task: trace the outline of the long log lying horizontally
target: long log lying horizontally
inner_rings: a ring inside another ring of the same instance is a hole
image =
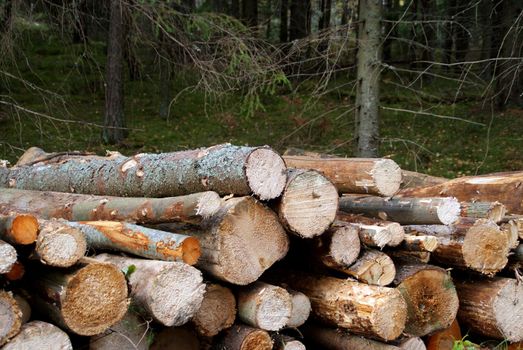
[[[4,345],[7,341],[15,336],[19,332],[22,325],[22,320],[23,314],[15,298],[12,293],[0,290],[0,346]]]
[[[451,197],[439,198],[401,198],[399,197],[387,198],[368,196],[346,195],[340,198],[340,210],[347,212],[358,214],[363,214],[369,216],[397,222],[403,224],[452,224],[458,220],[460,213],[460,204],[456,199]]]
[[[38,234],[39,227],[37,219],[33,215],[15,214],[9,213],[16,208],[6,207],[5,213],[6,215],[0,215],[0,238],[12,244],[23,245],[28,245],[34,243]],[[0,195],[5,191],[1,190]],[[0,204],[1,207],[4,207],[4,204]]]
[[[215,345],[215,349],[228,350],[271,350],[273,347],[273,343],[271,337],[266,331],[241,324],[236,324],[224,332],[224,333],[220,338]]]
[[[233,193],[239,195],[253,194],[264,200],[276,198],[281,194],[286,180],[285,165],[281,157],[268,147],[241,147],[227,144],[187,151],[156,154],[139,154],[132,157],[71,157],[56,163],[44,164],[40,163],[30,166],[12,167],[5,176],[0,176],[0,186],[4,187],[35,190],[136,197],[166,197],[206,191],[215,191],[223,195]]]
[[[1,349],[6,350],[37,349],[42,350],[72,350],[73,347],[69,337],[64,331],[52,324],[40,321],[32,321],[23,325],[20,333]]]
[[[193,317],[192,322],[199,335],[206,337],[212,337],[216,335],[221,331],[232,326],[235,320],[237,311],[236,302],[234,295],[229,288],[216,284],[207,284],[206,287],[204,297],[200,307]]]
[[[285,228],[290,232],[300,237],[308,238],[320,235],[327,229],[334,220],[338,209],[338,194],[336,189],[330,181],[318,172],[313,170],[293,169],[288,169],[287,176],[287,183],[281,197],[276,206],[276,210]]]
[[[5,274],[11,271],[12,267],[14,266],[17,261],[17,253],[15,248],[8,243],[0,240],[0,274]]]
[[[447,328],[455,318],[459,306],[457,294],[451,278],[447,272],[442,268],[430,265],[420,264],[397,264],[397,271],[394,283],[403,296],[407,305],[407,320],[404,332],[411,336],[423,336],[439,330]]]
[[[472,281],[455,281],[458,294],[460,306],[458,314],[458,318],[461,326],[481,335],[498,339],[505,339],[511,342],[523,341],[523,284],[515,279],[503,278],[496,277],[492,279],[485,279]]]
[[[96,260],[113,264],[121,270],[128,269],[128,282],[131,288],[131,299],[133,303],[144,311],[147,316],[166,326],[179,326],[188,322],[197,312],[202,302],[205,288],[200,271],[193,267],[180,262],[171,262],[141,259],[122,257],[106,254],[102,254],[95,257]],[[129,271],[129,266],[134,266],[133,271]]]
[[[442,184],[450,179],[438,177],[422,173],[411,171],[406,170],[402,170],[402,180],[401,189],[410,188],[423,187]]]
[[[218,193],[209,191],[176,197],[154,198],[116,197],[41,191],[37,191],[14,189],[1,189],[0,194],[0,213],[6,214],[13,210],[19,212],[32,213],[42,218],[60,218],[72,221],[88,221],[105,220],[152,224],[166,222],[179,222],[196,223],[216,213],[222,203]],[[0,216],[0,226],[2,221]]]
[[[497,223],[502,220],[506,213],[506,209],[504,205],[498,202],[461,202],[461,216],[465,217],[478,218],[482,218],[489,219]]]

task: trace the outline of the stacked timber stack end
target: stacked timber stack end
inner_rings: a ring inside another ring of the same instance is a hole
[[[107,157],[81,152],[48,153],[33,146],[12,167],[0,166],[0,349],[190,349],[250,350],[357,349],[429,349],[450,350],[466,333],[469,341],[486,344],[523,342],[523,242],[523,172],[503,173],[450,180],[403,170],[391,159],[345,158],[293,149],[281,156],[269,147],[245,147],[226,144],[187,151],[127,156],[112,151]]]

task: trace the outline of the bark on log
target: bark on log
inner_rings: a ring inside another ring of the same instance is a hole
[[[149,350],[163,350],[167,349],[172,350],[202,350],[201,343],[195,331],[187,327],[170,327],[163,329],[154,336],[153,342]]]
[[[404,332],[410,336],[423,336],[448,327],[456,317],[459,305],[458,296],[452,280],[447,271],[439,267],[421,264],[398,264],[394,283],[404,298],[407,305],[407,320]]]
[[[401,190],[399,195],[406,197],[424,197],[441,196],[445,197],[450,196],[456,197],[460,202],[491,202],[500,201],[506,208],[507,212],[514,214],[523,214],[523,186],[520,185],[523,180],[523,171],[516,172],[496,173],[487,175],[463,177],[454,179],[434,186]]]
[[[211,216],[217,212],[221,204],[221,200],[217,193],[209,191],[176,197],[156,198],[143,198],[100,196],[54,192],[47,192],[13,189],[3,189],[0,193],[0,213],[7,213],[12,210],[19,212],[32,213],[42,218],[60,218],[72,221],[93,221],[102,220],[121,221],[145,224],[152,224],[166,222],[177,222],[198,223],[203,219]]]
[[[288,336],[276,333],[271,335],[274,345],[273,350],[306,350],[306,348],[304,344],[300,341]]]
[[[57,267],[69,267],[75,264],[85,255],[87,248],[86,240],[83,234],[79,229],[70,226],[67,222],[60,220],[39,220],[40,229],[33,254],[44,264]]]
[[[0,290],[0,346],[4,345],[8,341],[19,333],[22,325],[22,320],[23,314],[20,308],[18,303],[12,293]]]
[[[410,251],[433,252],[438,246],[438,241],[437,237],[426,235],[416,235],[406,234],[404,240],[399,249]]]
[[[306,324],[301,330],[304,335],[306,340],[318,346],[322,349],[337,350],[398,350],[398,347],[362,337],[360,336],[353,335],[341,329],[335,329],[314,325]]]
[[[90,338],[89,345],[89,350],[149,350],[148,337],[149,331],[147,322],[137,315],[131,312],[127,312],[122,320],[103,333]]]
[[[91,263],[84,266],[78,266],[65,271],[61,270],[39,269],[33,272],[28,280],[32,289],[29,301],[34,308],[38,309],[50,317],[53,321],[77,334],[89,336],[101,333],[121,320],[127,311],[129,305],[127,285],[124,275],[116,266],[109,264]]]
[[[33,321],[23,325],[20,333],[1,349],[6,350],[35,349],[44,350],[72,350],[73,347],[68,335],[63,331],[52,324],[40,321]]]
[[[450,179],[440,177],[432,176],[427,174],[411,171],[406,170],[402,170],[402,180],[401,189],[423,187],[442,184]]]
[[[227,330],[216,345],[216,349],[225,350],[271,350],[274,345],[270,336],[266,331],[237,323]]]
[[[356,226],[348,225],[334,225],[322,235],[316,238],[311,242],[313,247],[312,251],[312,255],[324,265],[331,268],[336,268],[336,266],[349,266],[356,261],[360,253],[361,245],[359,235],[359,230]]]
[[[451,326],[428,337],[427,342],[427,350],[453,350],[453,346],[455,341],[461,340],[463,338],[461,332],[458,322],[454,320],[451,325]]]
[[[278,219],[277,215],[265,206],[251,197],[240,197],[226,200],[217,214],[205,221],[197,228],[192,227],[184,229],[174,224],[159,225],[159,227],[177,232],[185,232],[199,239],[202,249],[202,254],[196,266],[210,274],[214,277],[224,281],[239,285],[246,285],[257,280],[266,269],[286,255],[289,248],[289,239]]]
[[[128,272],[128,282],[131,287],[131,301],[149,317],[166,326],[179,326],[188,322],[197,312],[202,302],[205,289],[200,271],[195,268],[180,262],[170,262],[130,258],[106,254],[102,254],[95,257],[96,260],[113,264],[123,271],[129,268],[129,266],[134,266],[133,272]]]
[[[37,219],[33,215],[15,214],[9,214],[7,213],[16,208],[7,208],[5,215],[0,215],[0,238],[12,244],[23,245],[28,245],[34,243],[37,238],[39,227]],[[2,202],[0,206],[4,207],[6,205]],[[1,190],[0,195],[5,191]]]
[[[232,326],[235,320],[237,311],[235,298],[230,289],[218,284],[207,284],[201,306],[192,318],[192,322],[194,325],[196,330],[200,336],[209,337],[213,337],[223,330]]]
[[[318,172],[313,170],[293,169],[288,169],[287,174],[287,182],[281,197],[276,206],[276,210],[285,228],[290,232],[302,238],[309,238],[320,235],[331,225],[335,218],[338,207],[338,194],[336,189],[330,181]]]
[[[375,159],[355,158],[321,158],[321,159],[305,156],[296,156],[284,155],[283,157],[288,167],[307,169],[313,169],[321,172],[332,181],[340,193],[353,193],[374,194],[384,196],[391,196],[398,191],[401,183],[402,176],[400,167],[392,160],[376,158]]]
[[[373,247],[380,247],[375,244],[385,244],[394,247],[398,246],[404,239],[404,230],[400,224],[396,222],[385,221],[380,219],[369,218],[358,215],[346,213],[340,211],[337,216],[337,220],[350,223],[358,226],[363,231],[360,235],[365,235],[373,237],[383,230],[375,227],[381,227],[389,231],[390,235],[384,234],[384,237],[390,236],[389,241],[385,243],[379,241],[375,242],[371,239],[368,243],[364,243]],[[377,232],[374,234],[371,232]]]
[[[285,327],[292,328],[297,328],[303,325],[308,319],[311,312],[311,304],[309,298],[304,294],[300,292],[293,290],[287,289],[292,299],[292,309],[290,317]]]
[[[495,223],[491,221],[483,219],[479,219],[474,223],[460,223],[450,226],[431,225],[423,226],[405,226],[406,230],[428,235],[435,235],[438,239],[438,246],[435,251],[431,253],[431,260],[436,263],[451,267],[455,267],[463,269],[470,269],[486,275],[493,275],[504,267],[507,263],[511,243],[507,234],[503,233]]]
[[[190,265],[194,265],[198,260],[200,256],[200,245],[197,238],[192,237],[181,234],[169,233],[132,224],[112,221],[88,221],[84,222],[69,222],[69,225],[80,230],[84,235],[90,249],[103,249],[120,251],[151,259],[170,261],[182,261]]]
[[[369,196],[346,195],[340,198],[340,210],[353,213],[394,221],[403,224],[452,224],[458,220],[460,213],[460,207],[459,203],[456,199],[451,197],[441,198],[410,198],[402,197],[385,198]]]
[[[309,297],[312,307],[312,313],[319,319],[328,324],[338,327],[345,328],[352,333],[382,340],[391,340],[397,338],[405,328],[406,314],[406,304],[398,290],[391,288],[369,285],[349,280],[289,271],[277,271],[272,275],[267,277],[286,284],[290,287],[303,293]]]
[[[418,263],[425,264],[429,262],[431,254],[430,252],[411,251],[394,249],[390,249],[385,252],[395,261],[405,262],[412,263]]]
[[[0,240],[0,274],[4,274],[9,273],[17,261],[17,253],[14,247],[4,241]]]
[[[251,326],[265,330],[271,331],[275,331],[279,330],[287,325],[292,313],[292,297],[285,289],[269,284],[258,281],[247,287],[240,289],[238,293],[238,315],[239,319]]]
[[[222,195],[234,194],[239,195],[254,194],[263,200],[273,199],[281,194],[286,180],[285,165],[281,157],[268,147],[241,147],[228,144],[223,144],[207,148],[179,152],[155,154],[139,154],[132,157],[105,158],[101,157],[69,157],[58,163],[16,167],[9,169],[8,179],[0,183],[2,187],[36,190],[122,196],[147,197],[166,197],[206,191],[215,191]]]
[[[515,279],[503,278],[496,277],[492,279],[486,279],[471,281],[455,281],[460,303],[458,318],[461,326],[481,335],[498,339],[505,339],[511,342],[523,341],[523,285]]]
[[[333,268],[355,278],[360,281],[372,285],[386,286],[391,283],[394,279],[396,271],[393,261],[387,254],[376,250],[366,249],[356,261],[355,263],[349,266],[338,266]]]
[[[461,202],[461,216],[465,217],[478,218],[482,218],[489,219],[497,223],[501,221],[505,215],[506,211],[505,206],[499,202]]]

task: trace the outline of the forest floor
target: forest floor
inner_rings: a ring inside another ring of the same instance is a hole
[[[47,151],[86,150],[102,154],[107,150],[117,150],[128,155],[140,152],[165,152],[228,142],[236,144],[269,145],[282,152],[289,146],[351,156],[354,124],[354,91],[335,88],[319,96],[312,96],[316,81],[307,81],[271,96],[261,96],[263,108],[248,117],[241,113],[241,97],[234,94],[208,96],[199,91],[184,91],[189,81],[179,74],[173,85],[173,94],[179,94],[167,121],[158,114],[159,98],[156,76],[145,73],[139,81],[125,81],[125,107],[129,136],[121,146],[102,145],[100,138],[103,121],[104,94],[101,71],[104,61],[103,47],[91,44],[90,56],[86,57],[82,48],[64,49],[57,38],[53,45],[37,39],[31,41],[16,68],[24,78],[49,92],[11,80],[9,87],[9,98],[22,107],[43,113],[52,118],[26,113],[13,114],[0,109],[0,158],[15,162],[26,147],[38,146]],[[446,177],[523,169],[523,109],[509,108],[503,112],[493,112],[482,95],[485,87],[480,84],[461,85],[457,82],[438,78],[421,86],[418,82],[408,89],[397,88],[400,83],[395,76],[384,75],[382,82],[381,138],[381,155],[395,160],[403,168]],[[348,78],[339,77],[331,82],[332,86],[342,86]],[[407,112],[403,110],[424,111],[420,113]]]

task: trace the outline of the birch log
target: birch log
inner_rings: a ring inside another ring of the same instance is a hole
[[[12,293],[0,290],[0,346],[3,345],[17,334],[19,333],[22,323],[23,314],[20,308],[18,303]]]
[[[0,213],[8,214],[12,210],[23,213],[31,213],[42,218],[60,218],[72,221],[95,221],[99,220],[122,221],[134,223],[151,224],[166,222],[179,222],[196,223],[216,213],[221,204],[221,200],[216,192],[209,191],[176,197],[156,198],[113,197],[43,191],[37,191],[14,189],[1,189],[0,194]]]
[[[234,295],[229,288],[216,284],[207,284],[206,287],[204,296],[200,307],[191,320],[200,336],[209,337],[213,337],[223,330],[232,326],[236,318],[237,309]]]
[[[188,322],[197,312],[202,302],[205,288],[201,274],[197,269],[181,262],[170,262],[130,258],[106,254],[102,254],[95,257],[96,260],[113,264],[121,270],[134,266],[133,272],[128,274],[128,282],[131,288],[131,301],[149,317],[166,326],[179,326]]]
[[[21,332],[2,348],[4,350],[28,350],[32,349],[47,350],[73,350],[73,347],[68,335],[59,328],[52,324],[40,321],[32,321],[22,326]]]
[[[17,261],[17,253],[14,247],[4,241],[0,240],[0,274],[4,274],[9,273]]]
[[[225,350],[271,350],[273,347],[273,343],[271,337],[266,331],[241,324],[236,324],[224,332],[223,336],[219,340],[216,345],[216,349]]]
[[[0,238],[12,244],[19,245],[28,245],[34,243],[37,237],[39,228],[37,219],[31,215],[17,214],[9,213],[16,208],[13,208],[7,206],[6,215],[0,215]],[[0,206],[4,207],[6,205],[0,198]],[[0,195],[4,192],[3,191],[0,191]]]
[[[58,163],[16,167],[10,168],[7,178],[0,176],[4,181],[0,183],[1,187],[46,191],[69,192],[106,195],[144,197],[168,197],[206,191],[215,191],[222,195],[233,193],[237,195],[247,195],[252,193],[263,200],[273,199],[280,195],[285,185],[285,165],[281,157],[268,147],[241,147],[228,144],[223,144],[207,148],[179,152],[155,154],[139,154],[132,157],[69,157]]]
[[[373,237],[380,234],[378,233],[385,230],[389,232],[389,234],[382,234],[389,239],[385,243],[379,240],[375,241],[371,240],[364,244],[369,246],[382,248],[385,245],[395,247],[399,245],[404,239],[404,230],[400,224],[396,222],[392,222],[374,218],[370,218],[359,215],[351,214],[339,211],[337,215],[337,220],[350,223],[359,227],[363,234]],[[371,232],[377,232],[374,234]]]

